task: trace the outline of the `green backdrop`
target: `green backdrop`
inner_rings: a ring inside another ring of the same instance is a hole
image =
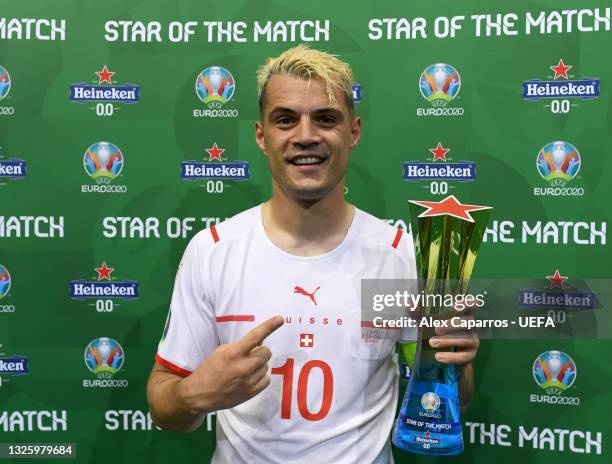
[[[272,1],[0,0],[0,113],[0,165],[15,159],[25,161],[25,176],[16,179],[7,167],[0,179],[0,277],[10,275],[10,287],[0,300],[0,359],[28,358],[27,373],[0,372],[0,442],[76,442],[79,462],[208,462],[214,448],[214,415],[191,435],[152,430],[146,419],[145,384],[165,320],[177,264],[189,238],[200,229],[266,200],[270,194],[270,175],[264,158],[254,143],[254,122],[258,116],[255,71],[264,60],[301,41],[339,55],[352,64],[361,97],[355,112],[364,119],[362,144],[351,154],[346,197],[349,202],[400,227],[408,223],[406,199],[441,199],[447,190],[465,203],[493,205],[495,222],[482,247],[474,277],[532,279],[545,289],[556,268],[569,279],[608,278],[612,255],[605,228],[610,217],[610,127],[612,68],[607,52],[612,45],[609,1],[425,2],[365,1]],[[464,420],[465,453],[449,462],[610,462],[611,340],[566,340],[484,340],[475,364],[476,393]],[[539,353],[558,349],[572,358],[577,370],[575,382],[557,397],[577,399],[578,405],[531,403],[530,395],[545,395],[534,379],[532,366]],[[534,195],[534,189],[552,186],[539,173],[535,163],[541,149],[553,141],[566,141],[580,153],[580,171],[563,187],[568,195]],[[227,69],[235,80],[235,92],[220,108],[238,117],[194,117],[194,111],[207,109],[194,90],[198,73],[214,65]],[[432,162],[430,150],[439,144],[448,149],[447,162],[466,160],[476,163],[475,180],[403,180],[405,161]],[[419,92],[420,75],[434,63],[449,63],[460,76],[461,90],[441,111],[449,115],[418,115],[436,107]],[[86,346],[99,337],[111,337],[123,347],[124,364],[112,377],[118,387],[84,387],[96,378],[83,361]],[[88,192],[96,183],[84,169],[84,152],[100,141],[112,142],[123,153],[123,170],[108,185],[125,192]],[[180,175],[181,162],[209,162],[207,151],[217,142],[224,162],[248,161],[251,175],[247,180],[183,180]],[[70,99],[71,84],[103,85],[96,74],[107,65],[113,86],[140,86],[136,103],[77,102]],[[71,281],[99,282],[95,268],[112,267],[111,282],[137,281],[138,298],[74,299],[69,294]],[[578,95],[530,100],[522,96],[523,82],[534,79],[542,84],[597,79],[599,95],[585,100]],[[160,40],[141,41],[139,34],[113,37],[113,21],[157,22]],[[234,22],[233,34],[219,36],[205,21]],[[396,462],[431,462],[436,460],[396,452]],[[187,41],[170,41],[169,28],[178,34],[189,21]],[[561,59],[568,66],[567,79],[552,72]],[[499,15],[506,28],[484,27]],[[444,26],[461,24],[451,37]],[[267,25],[277,34],[256,34]],[[290,21],[299,21],[293,41]],[[149,232],[137,227],[148,220]],[[50,33],[52,19],[60,32]]]

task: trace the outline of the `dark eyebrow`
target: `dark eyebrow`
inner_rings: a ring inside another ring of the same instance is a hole
[[[326,108],[321,108],[314,111],[312,113],[315,117],[321,115],[333,114],[335,116],[339,119],[343,118],[344,115],[340,109],[333,107],[324,107]]]
[[[339,118],[343,118],[344,115],[340,109],[333,107],[323,107],[325,108],[320,108],[313,111],[312,114],[314,117],[327,114],[332,114]],[[276,107],[268,114],[268,119],[272,119],[278,116],[290,114],[291,115],[295,115],[298,113],[296,111],[290,108],[284,107]]]
[[[277,116],[287,114],[297,114],[295,111],[289,108],[285,107],[276,107],[268,114],[268,119],[272,119]]]

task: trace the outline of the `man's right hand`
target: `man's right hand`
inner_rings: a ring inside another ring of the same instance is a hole
[[[213,411],[231,408],[248,400],[255,396],[267,387],[270,382],[268,361],[271,357],[271,351],[262,344],[265,339],[284,324],[284,319],[279,315],[267,320],[253,329],[237,342],[219,346],[215,351],[210,354],[194,372],[179,383],[179,394],[192,413],[198,415]]]

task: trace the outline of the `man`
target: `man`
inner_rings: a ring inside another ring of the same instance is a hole
[[[389,440],[398,395],[398,369],[394,349],[399,331],[363,327],[360,311],[360,280],[366,278],[416,278],[412,238],[344,201],[344,178],[351,150],[360,142],[362,120],[353,115],[352,74],[349,65],[326,53],[298,46],[269,61],[259,70],[260,118],[255,127],[256,142],[267,158],[272,175],[272,199],[196,235],[188,245],[178,271],[168,319],[148,384],[148,396],[152,418],[160,427],[182,431],[196,430],[207,412],[217,411],[217,444],[213,463],[286,463],[291,462],[392,463]],[[462,339],[462,351],[438,353],[440,362],[464,364],[461,388],[464,396],[470,396],[472,377],[470,363],[476,352],[478,339]],[[459,341],[437,336],[435,348],[446,349]]]

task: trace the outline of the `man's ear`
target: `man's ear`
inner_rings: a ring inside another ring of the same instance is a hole
[[[260,121],[256,121],[255,126],[255,139],[256,143],[260,149],[266,156],[268,155],[266,149],[264,135],[264,130],[263,125]]]
[[[352,140],[350,145],[351,149],[355,148],[359,144],[361,136],[361,132],[362,120],[360,117],[355,117],[351,124],[351,136]]]

